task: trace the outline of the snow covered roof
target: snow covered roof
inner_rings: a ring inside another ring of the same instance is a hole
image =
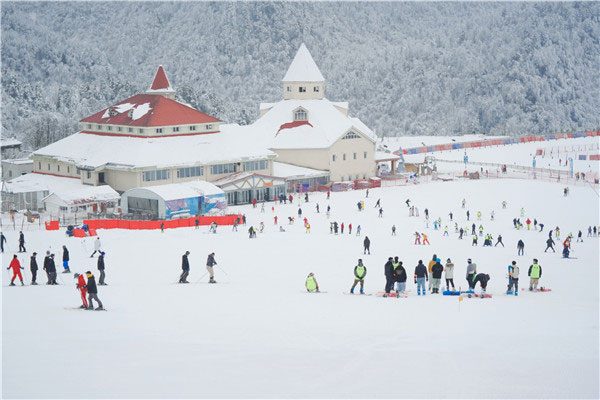
[[[223,190],[212,183],[205,181],[197,180],[199,181],[193,181],[162,185],[151,186],[131,189],[123,194],[125,195],[130,191],[147,190],[156,194],[166,201],[175,200],[205,196],[224,194]]]
[[[65,203],[69,205],[91,203],[105,201],[116,201],[120,199],[120,195],[108,185],[94,186],[80,184],[79,187],[73,188],[54,189],[51,194],[45,197],[42,201],[47,202],[54,196],[57,197]]]
[[[160,65],[157,71],[154,79],[148,92],[150,93],[167,92],[174,92],[174,90],[171,86],[162,65]]]
[[[81,168],[97,168],[107,164],[117,168],[138,168],[151,167],[160,168],[206,164],[261,159],[277,156],[251,136],[243,134],[243,128],[236,124],[221,125],[221,132],[208,135],[199,135],[150,138],[141,138],[114,136],[106,136],[80,132],[67,137],[34,152],[33,155],[49,157],[74,164]]]
[[[287,71],[282,81],[285,82],[322,82],[325,80],[304,43],[302,43]]]
[[[221,122],[220,120],[199,111],[189,106],[163,96],[158,94],[138,94],[81,120],[82,123],[106,124],[141,127],[154,127],[202,123]]]
[[[381,151],[376,151],[375,154],[375,161],[385,161],[401,159],[401,157],[390,152],[390,153],[385,152]]]
[[[264,142],[267,147],[273,149],[291,149],[328,148],[348,131],[353,130],[375,143],[376,135],[361,121],[357,118],[348,117],[335,107],[333,103],[326,99],[315,100],[284,100],[274,104],[270,110],[248,127],[249,131],[259,140]],[[307,111],[308,123],[299,124],[293,123],[294,112],[299,106]]]
[[[20,165],[33,164],[33,160],[28,158],[20,158],[18,159],[3,159],[2,162],[3,163],[18,165]]]
[[[28,173],[3,182],[3,186],[2,191],[10,193],[20,193],[44,191],[52,191],[75,190],[82,186],[83,186],[79,178],[74,178],[62,177],[37,173]]]
[[[273,162],[273,175],[284,178],[289,179],[301,179],[317,177],[326,176],[330,173],[327,171],[318,170],[304,167],[301,167],[290,164],[279,162]]]
[[[0,138],[0,147],[3,148],[16,147],[22,145],[22,142],[18,140],[15,138]]]

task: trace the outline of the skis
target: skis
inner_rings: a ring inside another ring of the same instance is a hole
[[[311,294],[316,294],[329,293],[326,291],[316,291],[310,292],[306,291],[302,291],[302,293]]]
[[[370,296],[373,294],[369,293],[355,293],[347,292],[343,292],[344,295],[361,296]]]
[[[91,310],[86,308],[76,307],[65,307],[65,310],[73,310],[90,311],[106,311],[108,310],[104,308],[100,309],[96,309],[98,308]]]
[[[535,290],[532,290],[532,292],[549,292],[553,290],[549,288],[539,288]],[[529,289],[527,288],[523,288],[520,290],[525,291],[525,290],[529,291]]]
[[[492,295],[490,294],[471,294],[471,293],[466,296],[469,298],[482,298],[480,299],[488,298],[492,298]]]
[[[408,297],[406,292],[399,293],[393,292],[388,293],[381,291],[380,291],[376,293],[377,298],[378,297],[391,298],[406,298]]]

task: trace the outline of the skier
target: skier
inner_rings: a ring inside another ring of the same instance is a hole
[[[384,273],[386,280],[385,289],[385,293],[389,294],[393,287],[394,283],[394,275],[393,258],[389,257],[387,262],[385,263],[384,268]]]
[[[199,218],[195,218],[195,229],[198,230],[199,228]],[[235,225],[235,220],[234,223]]]
[[[524,243],[520,238],[517,244],[518,254],[519,255],[524,255]]]
[[[429,212],[427,208],[426,207],[424,211],[425,215],[425,218],[428,219],[429,219]]]
[[[534,224],[534,231],[538,230],[537,229],[538,222],[536,218],[535,217],[533,222]]]
[[[560,238],[560,228],[557,226],[555,229],[555,235],[557,240],[561,239]]]
[[[454,264],[452,263],[450,258],[448,258],[444,269],[445,273],[446,290],[449,291],[450,289],[450,284],[452,287],[452,291],[455,291],[455,288],[453,280],[454,268]]]
[[[278,223],[278,217],[276,216],[274,216],[274,224],[277,225]]]
[[[305,233],[310,233],[310,229],[311,227],[310,223],[306,222],[305,225]]]
[[[23,278],[21,273],[20,270],[23,269],[24,271],[24,267],[21,266],[16,254],[15,254],[12,259],[7,270],[13,269],[13,277],[12,275],[10,286],[15,286],[14,281],[16,277],[18,277],[20,281],[22,286],[24,286]]]
[[[309,198],[308,193],[305,193],[305,199],[304,197],[305,202],[309,202]]]
[[[448,229],[448,227],[447,224],[444,228],[444,232],[443,236],[449,236]]]
[[[406,293],[406,286],[407,274],[402,262],[398,260],[397,255],[394,260],[394,279],[396,283],[396,293]]]
[[[453,213],[451,212],[448,214],[451,221],[453,220]]]
[[[100,272],[99,285],[106,285],[105,281],[105,267],[104,258],[105,252],[101,251],[97,262],[97,268]]]
[[[348,230],[349,232],[347,233],[352,234],[352,226],[351,222],[348,226]]]
[[[19,252],[26,252],[25,244],[25,240],[24,235],[22,231],[20,231],[19,234]]]
[[[495,248],[498,244],[502,244],[502,247],[504,247],[504,245],[502,241],[502,236],[499,234],[497,238],[497,241],[495,245],[494,246]]]
[[[526,221],[528,231],[529,230],[530,230],[531,219],[530,221],[529,217]]]
[[[520,212],[520,216],[523,217],[524,217],[524,212],[525,212],[524,208],[521,208]]]
[[[298,215],[299,220],[302,216],[302,210],[299,206],[298,211],[297,213]]]
[[[380,207],[380,199],[378,199],[376,203],[374,208]]]
[[[410,199],[408,199],[404,202],[408,205],[406,206],[410,208]]]
[[[32,280],[31,285],[37,285],[36,279],[37,277],[37,273],[38,267],[36,259],[37,253],[33,252],[31,257],[30,260],[30,269],[32,276]]]
[[[246,225],[247,220],[245,214],[243,214],[242,217],[242,224],[245,225]]]
[[[344,231],[344,226],[345,226],[343,222],[342,222],[340,226],[340,231],[342,235]]]
[[[217,264],[214,257],[215,255],[214,251],[213,253],[209,254],[207,261],[207,269],[210,275],[209,282],[210,283],[217,283],[214,279],[214,271],[213,269],[214,265],[218,265]]]
[[[476,225],[473,223],[471,227],[472,229],[471,233],[472,235],[476,235]]]
[[[319,292],[319,287],[315,277],[314,277],[314,273],[310,272],[306,279],[305,286],[308,292]]]
[[[530,267],[528,271],[528,275],[530,278],[530,284],[529,289],[530,291],[537,290],[537,287],[540,279],[542,275],[542,269],[540,265],[538,264],[538,260],[534,258],[533,263]]]
[[[369,236],[365,236],[365,238],[363,242],[364,247],[364,251],[363,254],[365,254],[368,252],[369,256],[370,254],[370,241],[368,237]],[[360,226],[358,227],[360,228]],[[360,231],[360,229],[358,230]]]
[[[96,252],[100,253],[100,248],[101,250],[102,246],[100,243],[100,236],[97,236],[95,241],[94,239],[94,251],[90,257],[91,258],[95,256],[93,255],[97,253]]]
[[[394,224],[392,227],[392,236],[396,236],[396,227]]]
[[[544,224],[540,223],[539,224],[540,228],[540,232],[542,232],[544,227]]]
[[[361,202],[359,202],[361,201],[357,202],[357,206],[359,213],[361,210]]]
[[[381,218],[382,218],[383,214],[383,208],[380,207],[379,210],[378,217]]]
[[[563,243],[563,258],[569,258],[570,250],[570,238],[567,237]]]
[[[317,202],[316,207],[316,212],[319,213],[320,213],[319,205]]]
[[[56,268],[54,260],[54,254],[48,254],[50,252],[47,252],[47,255],[45,258],[44,262],[44,266],[43,268],[46,272],[48,276],[48,280],[47,285],[57,285],[56,279],[57,275],[56,272]]]
[[[482,213],[480,212],[482,211],[478,211],[477,214],[477,219],[480,220],[481,220]]]
[[[472,246],[477,246],[478,244],[478,239],[477,235],[473,235],[473,239]]]
[[[164,222],[162,222],[160,226],[161,233],[164,233]]]
[[[591,237],[592,235],[592,228],[590,225],[588,228],[588,233],[587,237]]]
[[[466,205],[466,201],[463,197],[462,204],[462,208],[464,209]]]
[[[415,240],[414,244],[416,244],[414,245],[419,244],[420,246],[421,242],[421,236],[419,232],[415,232],[414,237],[415,235]]]
[[[369,194],[369,189],[366,189],[366,198],[368,198]]]
[[[421,260],[419,260],[418,264],[415,269],[414,276],[414,281],[417,285],[417,289],[418,295],[421,295],[421,291],[424,296],[426,295],[425,284],[426,281],[429,281],[427,269]]]
[[[505,209],[506,209],[507,203],[506,201],[502,201],[502,208]]]
[[[338,224],[339,223],[335,222],[333,223],[334,233],[335,234],[337,235],[338,233]]]
[[[428,235],[424,234],[426,233],[421,233],[421,235],[423,239],[423,240],[422,244],[425,245],[425,244],[430,245],[430,242],[428,240]]]
[[[469,210],[466,211],[467,221],[471,220],[470,219],[470,214]]]
[[[366,275],[367,271],[366,267],[363,264],[362,259],[358,259],[358,265],[355,266],[354,271],[354,275],[355,279],[350,291],[353,295],[354,293],[354,289],[359,282],[360,284],[360,293],[364,295],[364,279]]]
[[[360,236],[361,232],[361,227],[362,226],[358,225],[356,231],[356,236]]]
[[[235,231],[237,232],[238,231],[239,219],[240,218],[236,218],[233,223],[232,228],[232,232]],[[277,219],[276,215],[275,218],[276,219]]]
[[[263,213],[265,212],[265,204],[263,201],[261,204],[261,208],[260,212]]]
[[[69,264],[68,266],[69,258],[69,252],[66,246],[67,245],[63,245],[63,267],[64,269],[62,273],[70,273]]]
[[[189,264],[188,255],[191,253],[187,250],[184,255],[182,257],[182,273],[180,276],[179,283],[188,283],[187,278],[189,274],[190,268]]]
[[[516,261],[512,261],[511,266],[510,264],[508,268],[509,274],[509,283],[508,287],[507,294],[513,294],[513,285],[514,287],[514,295],[518,297],[518,285],[519,271],[519,267],[515,264],[517,264]]]
[[[466,279],[468,283],[469,290],[473,290],[474,286],[473,282],[474,280],[475,274],[477,273],[476,264],[472,263],[472,261],[469,257],[468,262],[466,275]]]
[[[495,219],[495,213],[492,209],[490,216],[490,219],[493,220]]]
[[[482,225],[480,225],[479,228],[479,236],[482,237],[483,235],[483,233],[484,229]]]
[[[463,235],[464,231],[462,227],[459,230],[459,239],[463,239]]]
[[[435,265],[437,259],[437,255],[435,254],[433,254],[432,259],[429,261],[427,269],[430,277],[432,274],[432,269],[433,265]],[[430,280],[428,286],[428,290],[431,291],[432,287],[432,280]]]
[[[481,292],[482,296],[485,294],[487,286],[488,281],[492,278],[487,274],[480,273],[475,276],[473,283],[473,291],[475,288],[477,283],[479,282],[481,287]]]
[[[2,254],[4,251],[4,245],[6,242],[7,241],[5,236],[4,236],[2,232],[0,232],[0,247]]]
[[[74,273],[74,279],[77,279],[76,287],[80,292],[82,302],[82,306],[79,307],[83,309],[88,309],[87,295],[86,282],[83,276],[78,273]]]
[[[432,267],[432,271],[431,275],[432,279],[432,291],[431,289],[432,294],[439,294],[439,289],[441,282],[442,274],[444,270],[443,266],[441,265],[440,260],[439,258],[436,258],[435,263]]]
[[[583,242],[582,237],[582,232],[583,231],[579,230],[577,240],[577,242]]]
[[[97,293],[98,293],[96,284],[95,279],[91,271],[86,271],[87,281],[86,288],[88,292],[88,298],[89,304],[88,309],[93,310],[94,308],[93,303],[93,299],[97,301],[99,305],[95,310],[103,310],[103,305],[99,298],[98,299]]]

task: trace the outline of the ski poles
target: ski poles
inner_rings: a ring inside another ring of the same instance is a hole
[[[217,264],[216,264],[219,269],[228,276],[228,274]]]
[[[195,283],[199,283],[201,279],[202,280],[208,273],[208,271],[206,272],[196,281],[195,282]]]

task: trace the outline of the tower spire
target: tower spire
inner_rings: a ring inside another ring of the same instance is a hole
[[[283,84],[284,99],[322,99],[324,96],[324,83],[325,79],[317,66],[305,44],[302,43],[282,80]]]
[[[158,69],[151,85],[147,92],[149,94],[159,94],[171,99],[174,99],[175,95],[175,90],[171,86],[162,65],[159,65]]]

